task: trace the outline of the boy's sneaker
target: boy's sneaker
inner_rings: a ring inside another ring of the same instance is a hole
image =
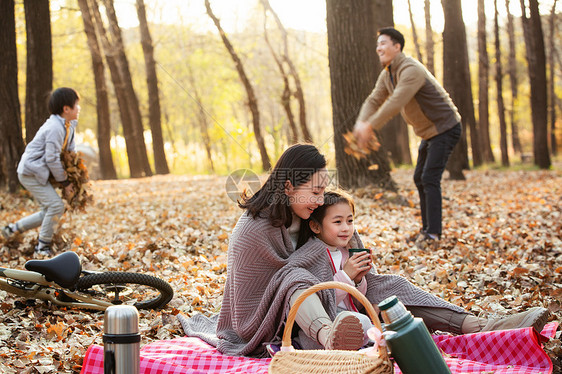
[[[2,229],[2,234],[5,239],[7,239],[14,234],[14,232],[10,226],[8,225]]]
[[[51,256],[54,254],[49,246],[45,246],[39,247],[39,245],[38,244],[35,248],[35,253],[42,256]]]
[[[339,313],[333,322],[330,333],[329,333],[325,348],[327,350],[357,350],[363,346],[364,338],[364,332],[362,324],[357,317],[347,310]]]

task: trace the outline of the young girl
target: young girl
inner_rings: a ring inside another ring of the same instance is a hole
[[[302,224],[302,232],[300,240],[307,240],[312,234],[326,244],[328,256],[330,260],[334,274],[334,280],[348,284],[356,287],[358,291],[365,295],[367,290],[367,283],[365,276],[372,268],[370,250],[357,252],[350,256],[349,249],[359,247],[355,232],[354,225],[355,204],[351,196],[343,191],[331,191],[324,194],[324,204],[316,209],[312,214],[307,225]],[[368,343],[367,331],[372,325],[370,319],[364,314],[360,313],[351,296],[343,290],[335,289],[337,312],[350,311],[361,321],[364,331],[364,344]]]
[[[18,178],[22,185],[30,192],[41,207],[40,211],[21,219],[15,223],[11,223],[2,229],[2,234],[6,238],[17,232],[21,232],[41,226],[35,253],[42,255],[52,255],[51,243],[55,228],[64,211],[64,204],[61,198],[48,180],[51,175],[64,186],[63,194],[70,196],[73,192],[73,187],[68,180],[60,155],[63,150],[73,151],[75,146],[74,135],[80,110],[79,102],[80,98],[77,92],[71,88],[62,87],[53,91],[50,96],[48,106],[51,115],[37,132],[32,141],[28,144],[17,168]]]

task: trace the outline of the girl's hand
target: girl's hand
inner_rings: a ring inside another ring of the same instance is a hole
[[[348,259],[345,263],[343,267],[344,272],[353,280],[356,284],[360,282],[364,275],[372,268],[372,264],[370,252],[361,252],[355,254]]]

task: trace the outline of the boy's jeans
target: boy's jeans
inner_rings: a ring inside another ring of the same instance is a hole
[[[462,130],[461,124],[459,123],[451,129],[428,140],[422,140],[418,150],[418,155],[417,162],[414,174],[414,181],[419,193],[422,222],[422,229],[428,233],[441,235],[442,231],[442,208],[441,179],[448,160],[455,146],[460,138]]]
[[[61,198],[49,182],[45,185],[40,184],[34,176],[18,174],[19,181],[33,196],[40,205],[42,210],[29,216],[23,218],[17,222],[17,229],[21,232],[41,226],[39,234],[39,239],[44,242],[51,243],[55,227],[58,223],[60,218],[64,212],[64,204]]]

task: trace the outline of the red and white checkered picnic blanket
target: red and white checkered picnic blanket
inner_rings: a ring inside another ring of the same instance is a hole
[[[554,337],[558,323],[553,322],[546,325],[539,336],[530,328],[451,336],[434,336],[434,340],[443,352],[447,363],[453,373],[466,374],[472,373],[517,374],[552,374],[552,364],[548,356],[541,347],[541,341]],[[213,347],[196,338],[184,337],[175,339],[156,341],[142,347],[140,353],[140,374],[172,374],[267,373],[269,363],[271,359],[261,359],[227,356],[221,354]],[[90,345],[85,356],[81,374],[103,374],[103,347],[99,345]],[[395,373],[400,373],[399,369],[395,364]]]

